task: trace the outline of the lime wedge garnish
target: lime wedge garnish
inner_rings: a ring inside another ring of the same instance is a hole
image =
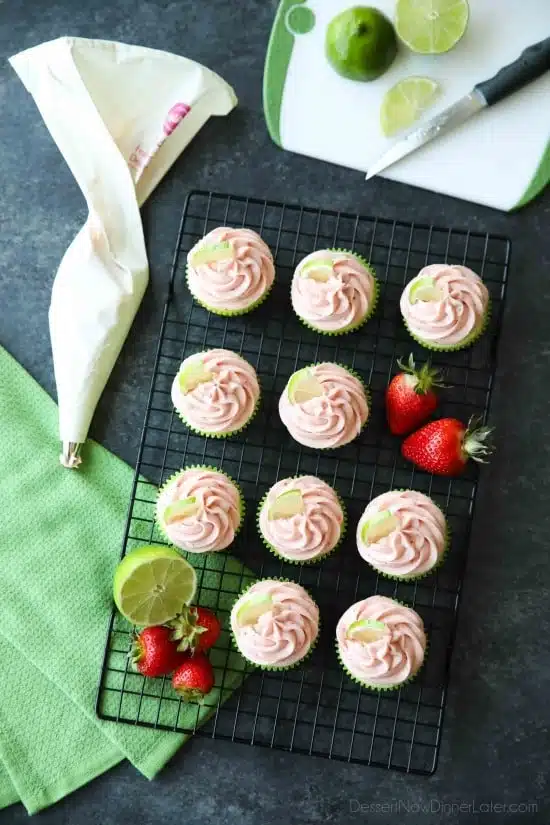
[[[268,513],[268,520],[275,520],[285,518],[289,518],[293,516],[304,512],[304,503],[302,493],[298,490],[288,490],[276,498]]]
[[[383,133],[388,137],[409,128],[433,103],[440,93],[440,85],[432,78],[411,76],[401,80],[387,91],[383,99],[380,112],[380,122]]]
[[[197,513],[199,508],[195,497],[191,497],[176,501],[167,506],[163,514],[164,521],[168,524],[184,519]]]
[[[400,39],[414,52],[422,54],[439,54],[449,51],[460,40],[467,28],[469,16],[469,9],[467,0],[397,0],[395,16],[395,28]]]
[[[165,547],[144,546],[125,556],[119,564],[115,572],[113,587],[113,597],[119,611],[133,624],[140,626],[161,625],[173,619],[181,610],[184,604],[188,604],[193,600],[196,590],[196,574],[194,568],[174,549]]]
[[[298,371],[291,376],[288,385],[288,395],[289,399],[292,404],[301,404],[323,395],[323,386],[317,379],[310,368],[307,367]]]
[[[414,304],[420,301],[429,302],[435,302],[443,300],[443,295],[440,289],[432,278],[427,277],[425,278],[421,278],[411,286],[409,294],[410,302]]]
[[[213,378],[213,374],[205,369],[201,359],[194,359],[184,366],[180,372],[178,377],[180,389],[184,395],[194,390],[199,384],[208,382]]]
[[[387,631],[386,624],[377,620],[368,619],[353,622],[349,627],[347,633],[347,637],[351,639],[367,643],[377,641],[385,635]]]
[[[322,283],[326,282],[334,275],[333,264],[330,259],[317,259],[306,262],[300,270],[300,276]]]
[[[201,245],[194,251],[190,252],[190,262],[192,266],[197,266],[223,260],[230,260],[233,256],[233,250],[231,244],[227,241],[223,241],[218,243]]]
[[[363,541],[367,544],[372,544],[389,535],[399,527],[399,522],[396,516],[389,511],[382,511],[376,514],[363,525],[361,536]]]
[[[251,594],[244,599],[241,605],[238,609],[236,618],[240,626],[254,625],[261,616],[271,610],[273,603],[270,594],[259,593],[261,594]]]

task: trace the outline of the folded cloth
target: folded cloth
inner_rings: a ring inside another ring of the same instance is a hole
[[[96,693],[111,605],[112,575],[118,560],[132,477],[131,468],[99,445],[90,441],[85,468],[70,474],[52,459],[57,423],[57,408],[45,391],[0,347],[0,493],[4,512],[0,524],[0,563],[2,586],[0,609],[0,660],[3,666],[0,687],[0,809],[20,799],[31,814],[51,804],[127,757],[143,775],[152,779],[187,737],[179,734],[99,720],[95,714]],[[244,677],[245,664],[237,654],[231,653],[231,670],[224,675],[222,696],[215,689],[204,707],[192,703],[179,712],[178,724],[191,729],[205,720],[219,701],[224,700]],[[250,575],[238,561],[226,556],[222,567],[226,599],[239,590],[243,575]],[[211,577],[212,589],[219,585],[219,575],[205,570],[202,578]],[[217,685],[223,681],[218,672]]]

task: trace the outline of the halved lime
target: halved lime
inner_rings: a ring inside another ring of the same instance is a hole
[[[213,374],[205,369],[204,365],[201,359],[195,358],[187,363],[180,372],[178,378],[180,389],[184,395],[194,390],[199,384],[208,382],[213,378]]]
[[[347,633],[348,638],[367,643],[377,641],[383,637],[387,632],[387,627],[385,623],[372,619],[364,619],[352,623],[349,627]]]
[[[412,76],[403,79],[388,90],[383,99],[380,112],[380,122],[383,133],[388,137],[409,128],[434,102],[438,96],[441,89],[438,83],[432,78]]]
[[[218,243],[200,245],[196,250],[191,252],[189,260],[192,266],[197,266],[202,264],[206,264],[222,260],[230,260],[233,256],[233,250],[231,244],[227,241],[223,241]]]
[[[167,506],[163,515],[164,521],[168,524],[184,519],[196,514],[199,508],[195,497],[189,497],[182,500],[176,501]]]
[[[440,54],[451,50],[461,38],[466,30],[469,18],[469,9],[467,0],[397,0],[395,18],[395,26],[398,36],[413,52],[423,54]]]
[[[305,263],[300,270],[300,276],[319,282],[327,282],[334,273],[332,260],[328,259],[315,259]]]
[[[276,498],[268,513],[268,520],[275,520],[285,518],[289,518],[293,516],[304,512],[304,503],[302,493],[298,490],[288,490]]]
[[[140,626],[161,625],[173,619],[181,610],[184,604],[188,604],[193,600],[196,590],[196,574],[194,569],[175,549],[155,546],[144,546],[130,553],[122,559],[115,572],[113,587],[113,595],[115,603],[120,612],[133,624]]]
[[[306,367],[294,373],[291,377],[288,384],[288,396],[291,404],[301,404],[323,395],[323,385],[318,381],[310,367]]]
[[[238,609],[236,617],[240,626],[254,625],[262,615],[270,611],[273,605],[272,599],[269,594],[261,593],[252,594],[245,596],[242,603]]]
[[[367,544],[372,544],[389,535],[399,527],[399,521],[396,516],[389,511],[382,511],[376,514],[363,525],[361,536],[363,540]]]
[[[441,301],[443,297],[441,290],[432,278],[426,277],[425,278],[421,278],[411,286],[409,296],[411,303],[414,304],[421,301],[426,302],[434,302]]]

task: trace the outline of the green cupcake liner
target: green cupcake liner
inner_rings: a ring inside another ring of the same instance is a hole
[[[261,388],[259,394],[252,412],[246,422],[241,427],[226,433],[211,432],[199,429],[189,422],[177,407],[174,407],[178,416],[185,426],[192,432],[202,437],[222,439],[229,438],[238,434],[247,428],[256,415],[258,411],[261,401]]]
[[[340,665],[352,681],[364,688],[375,691],[386,692],[390,692],[400,688],[414,681],[422,670],[427,659],[429,648],[429,640],[426,631],[424,630],[426,637],[426,644],[423,659],[421,664],[417,671],[404,680],[394,685],[379,685],[362,681],[351,672],[343,661],[341,655],[337,637],[335,642],[336,654]],[[397,599],[390,597],[393,601],[418,613],[413,607]]]
[[[306,654],[296,662],[290,665],[282,666],[271,666],[259,664],[247,658],[240,648],[234,635],[230,619],[230,635],[234,646],[245,661],[252,666],[259,670],[281,672],[293,669],[303,664],[311,655],[317,645],[321,630],[321,618],[319,613],[319,621],[317,634]],[[299,585],[309,595],[311,599],[318,608],[317,604],[307,589],[301,584],[291,579],[280,577],[269,577],[262,579],[257,579],[246,586],[236,599],[232,606],[230,616],[236,603],[253,586],[261,581],[275,581],[286,582]]]
[[[186,282],[189,290],[195,302],[211,313],[221,316],[228,317],[232,317],[244,315],[249,313],[261,305],[267,298],[272,290],[273,286],[275,282],[275,278],[270,286],[266,290],[261,297],[243,309],[237,310],[225,310],[213,307],[205,303],[195,294],[191,288],[189,280],[189,265],[187,262],[186,267]]]
[[[422,573],[403,576],[396,574],[391,574],[383,571],[378,568],[369,561],[363,559],[377,574],[387,579],[395,581],[408,582],[417,581],[430,575],[441,567],[448,553],[452,539],[452,533],[446,515],[440,507],[435,503],[431,497],[423,493],[441,512],[445,520],[445,542],[443,550],[439,556],[437,562],[429,570]],[[421,492],[408,488],[393,488],[390,492]]]
[[[416,342],[426,349],[436,352],[452,352],[461,350],[467,348],[475,343],[486,331],[491,319],[492,309],[491,301],[489,301],[482,323],[479,328],[475,330],[460,343],[452,346],[441,346],[425,341],[412,332],[405,319],[404,324],[408,332]]]
[[[162,522],[161,516],[158,510],[158,505],[161,496],[166,487],[188,470],[207,470],[222,474],[230,481],[237,490],[239,497],[239,523],[234,534],[234,539],[238,535],[242,527],[246,513],[246,505],[242,489],[238,483],[226,472],[212,465],[197,465],[193,464],[185,467],[173,474],[168,478],[159,490],[155,510],[155,522],[160,532],[167,542],[178,550],[183,549],[175,545],[168,535]],[[228,550],[231,545],[223,550],[203,551],[198,552],[191,550],[183,550],[193,555],[202,555],[209,552],[224,552]]]
[[[343,501],[338,492],[331,487],[337,498],[341,508],[343,516],[343,520],[338,540],[332,549],[314,558],[305,560],[290,559],[279,552],[273,545],[268,542],[261,529],[260,522],[260,515],[267,498],[269,491],[262,497],[257,510],[256,522],[259,534],[262,541],[266,548],[275,556],[279,559],[287,563],[301,566],[317,564],[323,561],[334,553],[341,545],[347,531],[348,523],[347,511]],[[291,476],[290,478],[299,478],[303,476]]]
[[[367,260],[357,253],[349,250],[337,248],[332,248],[327,251],[344,253],[354,257],[359,260],[364,267],[368,270],[373,279],[374,292],[373,299],[365,315],[356,323],[342,329],[329,331],[315,326],[306,320],[294,310],[297,317],[304,326],[319,334],[330,336],[337,336],[354,332],[363,326],[373,315],[378,305],[380,294],[380,286],[374,270],[372,266]]]

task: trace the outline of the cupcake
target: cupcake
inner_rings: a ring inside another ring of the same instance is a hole
[[[239,597],[232,609],[230,619],[232,633],[237,647],[244,658],[254,665],[267,669],[285,669],[295,666],[306,657],[315,644],[319,630],[319,609],[305,589],[295,582],[265,579],[255,583]]]
[[[357,545],[360,556],[380,573],[386,576],[403,580],[422,577],[434,569],[443,558],[447,545],[447,529],[445,516],[438,506],[428,497],[420,492],[409,490],[401,491],[395,490],[383,494],[372,500],[366,508],[357,526]]]
[[[225,437],[235,434],[244,428],[253,416],[259,402],[260,388],[254,368],[243,358],[232,351],[221,349],[214,349],[208,351],[197,353],[184,360],[174,380],[171,393],[172,401],[178,413],[186,425],[192,430],[202,435],[216,437]]]
[[[208,467],[191,467],[181,471],[168,480],[160,492],[156,508],[156,519],[161,531],[172,544],[181,549],[191,553],[217,552],[226,549],[233,541],[241,525],[244,512],[244,503],[239,489],[233,480],[222,472]]]
[[[469,346],[483,333],[489,317],[490,301],[488,290],[479,276],[465,266],[441,264],[433,264],[423,268],[415,278],[407,284],[401,296],[400,303],[401,312],[406,326],[412,337],[425,347],[434,350],[455,350]]]
[[[296,478],[290,478],[279,481],[270,489],[260,505],[258,516],[258,526],[263,539],[270,550],[287,561],[295,563],[309,563],[318,561],[333,551],[339,543],[343,535],[345,527],[345,517],[343,507],[336,492],[325,482],[313,476],[304,476]]]
[[[374,310],[378,295],[378,287],[377,282],[368,264],[358,255],[342,250],[317,250],[303,259],[295,270],[291,288],[291,299],[294,310],[304,324],[318,332],[332,335],[350,332],[362,325],[370,316]]]
[[[198,242],[190,251],[187,258],[187,281],[190,290],[196,301],[212,312],[222,315],[238,315],[251,311],[263,301],[272,287],[275,271],[273,257],[269,248],[259,235],[250,229],[240,228],[219,227],[211,231]]]
[[[354,373],[340,365],[332,363],[322,363],[309,366],[294,373],[289,380],[281,396],[279,403],[279,413],[282,421],[293,438],[302,445],[318,449],[335,448],[347,444],[357,437],[367,420],[369,413],[369,404],[366,390],[362,382]]]
[[[375,595],[355,603],[344,612],[337,625],[336,632],[338,656],[345,670],[352,679],[365,687],[380,690],[395,689],[413,678],[419,670],[424,660],[427,641],[422,619],[414,610],[384,596]]]

